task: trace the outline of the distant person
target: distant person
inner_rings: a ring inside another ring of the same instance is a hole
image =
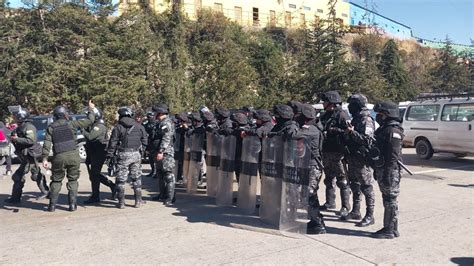
[[[12,162],[11,159],[11,150],[10,145],[11,141],[10,136],[11,136],[11,132],[8,128],[4,123],[0,121],[0,158],[3,157],[5,158],[6,166],[6,175],[10,175],[12,174],[11,167]]]

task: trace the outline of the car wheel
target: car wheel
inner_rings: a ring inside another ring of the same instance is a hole
[[[79,144],[78,151],[79,149],[79,155],[81,162],[85,162],[87,157],[85,146],[84,144]]]
[[[417,142],[415,147],[416,149],[417,156],[421,159],[428,160],[433,156],[434,152],[428,140],[422,139]]]

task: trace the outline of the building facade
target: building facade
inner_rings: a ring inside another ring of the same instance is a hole
[[[328,19],[329,6],[327,0],[181,0],[184,13],[191,19],[195,19],[200,9],[210,9],[218,12],[222,12],[227,18],[243,26],[262,28],[270,26],[277,27],[286,27],[290,28],[311,26],[316,19]],[[349,25],[349,2],[346,0],[338,0],[336,6],[336,16],[343,25]],[[162,12],[170,8],[171,4],[171,0],[150,0],[150,4],[155,11]],[[119,13],[137,4],[138,0],[120,0],[119,9]]]

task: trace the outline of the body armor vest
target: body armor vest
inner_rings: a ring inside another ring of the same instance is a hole
[[[53,125],[52,128],[53,129],[52,136],[53,149],[55,154],[57,154],[65,152],[72,151],[76,149],[76,142],[75,138],[74,133],[68,124],[63,124],[61,125]]]

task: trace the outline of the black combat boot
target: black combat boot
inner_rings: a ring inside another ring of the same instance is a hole
[[[347,214],[349,215],[343,216],[341,214],[341,220],[358,220],[362,219],[362,217],[360,211],[360,201],[354,201],[354,204],[352,209],[350,213]]]
[[[335,189],[331,187],[326,186],[326,202],[322,205],[320,206],[320,210],[325,210],[334,209],[336,208],[335,197]]]
[[[342,217],[347,216],[351,207],[350,204],[350,196],[351,192],[349,188],[348,187],[346,188],[341,188],[340,192],[341,196],[342,206],[340,211],[339,214]]]
[[[373,217],[374,210],[374,206],[369,206],[368,205],[366,214],[364,217],[360,222],[356,223],[356,226],[361,227],[365,227],[371,225],[373,225],[375,222],[374,215]]]
[[[17,204],[21,203],[22,187],[23,187],[21,183],[15,181],[13,185],[11,197],[8,198],[3,201],[10,204]]]
[[[374,238],[381,239],[392,239],[395,237],[394,234],[394,219],[395,217],[394,212],[391,207],[385,206],[384,215],[384,228],[370,235]]]
[[[136,188],[135,190],[134,188],[135,198],[135,203],[134,207],[136,208],[140,208],[142,204],[145,204],[146,202],[142,200],[142,193],[141,188]]]
[[[315,219],[311,219],[311,221],[307,223],[307,234],[325,234],[326,232],[326,230],[324,222],[322,215],[320,215],[319,218]]]
[[[117,193],[118,203],[117,207],[120,209],[124,209],[125,207],[125,199],[124,188],[122,187],[117,187]]]
[[[48,211],[51,212],[55,212],[57,202],[57,198],[53,199],[54,198],[50,198],[49,204],[48,207]]]
[[[21,203],[21,202],[20,198],[18,198],[11,196],[13,197],[10,197],[4,200],[5,203],[12,204],[17,204]]]
[[[71,212],[73,212],[77,210],[77,196],[76,192],[69,191],[68,196],[69,206],[68,210]]]
[[[117,190],[117,188],[116,184],[111,181],[110,180],[109,186],[111,190],[111,198],[109,199],[114,200],[116,199]]]

